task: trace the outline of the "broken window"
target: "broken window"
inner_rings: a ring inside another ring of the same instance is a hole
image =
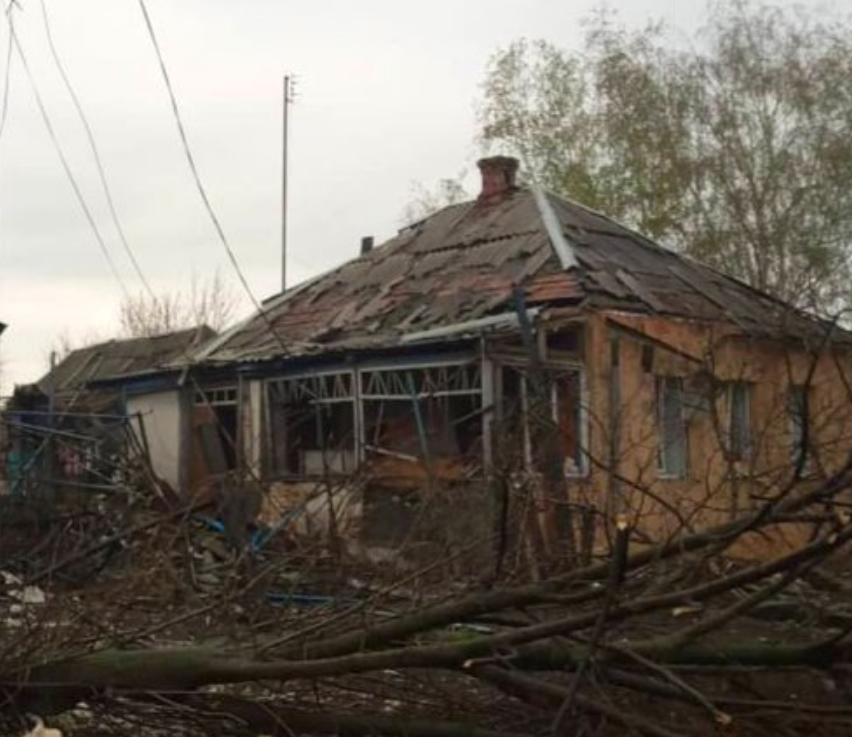
[[[207,471],[214,474],[236,469],[238,456],[237,449],[238,432],[237,391],[235,386],[199,389],[195,392],[195,432],[199,442]]]
[[[553,421],[558,431],[566,475],[578,475],[587,472],[585,416],[583,410],[583,374],[579,368],[543,370],[542,375],[545,386],[546,405],[541,411],[536,408],[536,398],[530,377],[522,367],[503,366],[501,373],[501,391],[502,431],[516,440],[511,446],[523,449],[523,466],[532,466],[532,425],[536,420],[536,412],[543,413],[544,421]]]
[[[684,402],[683,381],[680,377],[664,376],[657,377],[656,386],[658,433],[659,437],[658,466],[661,475],[670,478],[682,478],[686,476],[688,455],[687,430],[684,415]]]
[[[576,327],[568,328],[564,327],[560,329],[547,331],[544,335],[544,340],[546,356],[550,359],[554,359],[559,356],[568,357],[575,357],[580,353],[581,347],[581,339],[582,333],[580,329]]]
[[[582,446],[582,390],[581,375],[577,370],[573,372],[564,372],[552,377],[552,398],[554,419],[558,425],[563,454],[565,459],[565,474],[579,474],[585,469],[585,459]]]
[[[745,461],[750,458],[752,441],[751,434],[751,385],[744,382],[730,382],[728,386],[729,420],[728,430],[729,446],[728,451],[730,459],[734,461]]]
[[[500,399],[499,428],[495,440],[498,445],[495,451],[495,458],[501,466],[509,468],[520,468],[531,465],[531,456],[526,419],[526,395],[524,378],[521,371],[504,366],[500,372]]]
[[[808,459],[810,442],[809,433],[810,429],[809,425],[810,405],[808,387],[803,385],[790,385],[788,392],[788,406],[791,442],[791,458],[796,469],[805,469]]]
[[[361,371],[361,394],[363,411],[364,447],[368,454],[415,460],[440,458],[478,461],[481,457],[482,420],[481,373],[479,364],[461,365],[454,364],[411,368],[384,368]]]
[[[272,449],[272,472],[307,476],[349,473],[355,470],[357,459],[355,449],[355,401],[353,391],[353,377],[351,372],[339,372],[273,380],[268,383],[268,398]]]

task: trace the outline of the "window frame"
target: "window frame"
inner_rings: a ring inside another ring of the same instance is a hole
[[[433,356],[422,359],[371,360],[355,365],[334,364],[315,371],[303,369],[268,377],[263,380],[264,434],[269,451],[263,455],[270,460],[264,463],[265,473],[271,478],[316,478],[317,474],[306,474],[299,470],[281,469],[278,460],[280,451],[276,448],[276,430],[273,418],[274,404],[273,387],[300,380],[309,380],[330,376],[347,375],[349,383],[349,396],[325,397],[317,401],[321,404],[352,403],[353,428],[351,446],[348,442],[344,452],[353,451],[355,470],[367,459],[365,422],[366,402],[420,401],[430,398],[465,396],[478,397],[481,437],[485,438],[483,403],[486,381],[486,370],[480,357],[467,354],[454,354],[445,356]],[[407,372],[438,372],[445,371],[472,371],[473,383],[463,388],[435,389],[420,391],[413,397],[407,386]],[[366,393],[366,383],[371,373],[404,375],[396,392]]]
[[[356,468],[361,461],[361,448],[359,440],[360,411],[357,393],[357,372],[351,368],[338,367],[314,371],[302,371],[268,378],[264,382],[267,424],[267,440],[270,448],[268,469],[271,476],[278,478],[315,478],[319,475],[279,466],[273,415],[275,400],[273,393],[275,387],[282,387],[288,383],[323,379],[327,377],[348,377],[349,385],[349,396],[326,396],[309,400],[313,406],[351,403],[352,407],[352,426],[351,441],[347,443],[345,448],[341,448],[331,451],[342,453],[351,452]],[[353,471],[332,472],[332,474],[345,475]],[[285,457],[289,449],[284,448]]]
[[[221,406],[236,406],[238,403],[238,388],[236,384],[208,387],[200,387],[196,388],[193,398],[193,402],[195,406],[208,406],[212,407]]]
[[[485,437],[482,409],[484,385],[484,371],[482,361],[476,357],[456,358],[384,363],[373,362],[358,367],[356,374],[359,411],[359,445],[361,462],[367,459],[368,453],[375,452],[371,439],[367,437],[368,416],[373,408],[367,405],[392,405],[401,403],[409,406],[416,413],[415,422],[419,425],[424,419],[425,401],[468,397],[474,399],[477,405],[480,443]],[[424,446],[418,429],[419,450],[411,456],[426,461],[432,454],[432,449],[428,443]],[[441,383],[441,372],[446,372],[443,378],[448,379],[446,384]],[[486,461],[483,447],[482,464]],[[414,392],[408,380],[414,384]],[[453,380],[458,382],[454,387]]]
[[[227,471],[232,472],[239,468],[244,452],[240,422],[240,394],[238,384],[227,383],[208,386],[196,385],[192,395],[192,401],[194,433],[202,433],[197,436],[197,442],[209,445],[210,441],[204,439],[201,425],[195,425],[198,410],[208,410],[212,415],[212,422],[206,423],[215,428]]]
[[[811,401],[811,389],[808,385],[791,383],[787,390],[787,407],[788,429],[790,436],[790,445],[789,449],[790,457],[794,469],[801,467],[801,473],[807,473],[810,469],[813,456],[813,446],[811,434],[813,429],[810,417]],[[804,459],[800,460],[802,454],[804,454]],[[800,400],[796,395],[800,393]]]
[[[589,436],[588,379],[586,367],[580,363],[562,363],[556,364],[544,362],[540,369],[549,374],[552,382],[550,389],[550,401],[551,419],[559,425],[558,384],[553,379],[562,374],[572,373],[578,377],[579,391],[578,421],[579,425],[578,450],[578,458],[571,459],[574,463],[574,470],[563,470],[566,478],[584,479],[590,477],[591,467],[589,459]],[[528,469],[532,467],[532,451],[528,413],[530,401],[528,383],[529,366],[523,362],[500,362],[497,367],[500,378],[499,394],[501,408],[505,398],[503,371],[508,370],[516,371],[519,379],[521,411],[523,415],[522,431],[523,457],[524,466]],[[570,459],[566,455],[565,462]]]
[[[727,418],[727,453],[730,460],[736,463],[748,463],[754,458],[753,411],[752,407],[753,399],[753,384],[745,381],[728,381],[726,389],[726,395],[728,407]],[[737,390],[742,390],[744,415],[742,415],[745,426],[743,430],[743,448],[734,448],[734,438],[739,434],[735,432],[735,398]]]
[[[655,412],[657,436],[657,451],[656,456],[658,478],[668,480],[680,480],[688,478],[690,465],[689,460],[690,446],[686,410],[684,380],[683,376],[665,375],[655,375]],[[682,468],[672,469],[667,466],[666,448],[673,447],[667,436],[666,429],[668,422],[664,414],[666,394],[670,391],[672,384],[676,385],[679,398],[679,420],[676,434],[682,438],[683,456]]]
[[[470,396],[481,396],[483,387],[482,367],[480,361],[468,361],[464,362],[454,361],[452,362],[434,362],[406,365],[384,365],[359,367],[357,371],[357,394],[359,401],[385,401],[405,400],[410,401],[433,397]],[[419,390],[413,395],[409,387],[404,385],[398,393],[391,391],[379,393],[366,392],[365,382],[369,381],[368,376],[372,374],[384,375],[402,374],[404,379],[418,371],[428,372],[438,370],[455,370],[470,369],[474,371],[474,385],[465,388],[461,387],[453,389],[436,389],[429,391]]]

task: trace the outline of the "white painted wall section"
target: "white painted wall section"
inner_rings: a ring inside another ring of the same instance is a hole
[[[163,479],[175,490],[180,490],[181,405],[180,391],[174,390],[128,397],[126,402],[128,414],[135,425],[133,416],[137,414],[142,416],[150,450],[152,467],[157,476]]]

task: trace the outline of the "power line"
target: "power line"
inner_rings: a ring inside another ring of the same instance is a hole
[[[14,27],[11,16],[7,16],[12,41],[20,59],[30,86],[36,100],[43,121],[61,162],[62,166],[71,185],[80,206],[91,228],[99,246],[110,267],[112,272],[125,296],[129,297],[130,295],[92,215],[61,146],[28,63],[21,44]]]
[[[52,56],[65,86],[72,100],[85,131],[96,166],[102,187],[114,225],[124,248],[143,286],[152,299],[156,297],[139,264],[118,217],[111,192],[93,132],[79,99],[61,61],[52,36],[45,0],[41,0],[42,15],[47,39]]]
[[[10,83],[13,43],[11,32],[10,33],[7,48],[3,87],[2,104],[2,111],[0,111],[0,137],[1,139],[6,123],[9,99]],[[11,14],[17,0],[10,0],[4,12],[11,26],[13,22]]]
[[[7,10],[7,18],[10,28],[9,59],[13,43],[20,57],[43,119],[72,187],[114,275],[128,300],[130,295],[103,240],[62,149],[25,56],[19,39],[14,30],[11,11],[17,0],[10,0]],[[53,57],[86,131],[114,223],[139,277],[152,299],[156,299],[125,237],[116,212],[92,130],[73,87],[61,63],[52,38],[45,2],[41,1],[46,34]],[[179,117],[178,124],[196,181],[208,210],[213,219],[221,238],[230,252],[227,242],[205,194],[193,162]],[[234,448],[234,439],[229,435],[220,418],[214,414],[217,426],[226,431],[226,439]],[[183,355],[188,361],[188,369],[196,362],[189,349],[182,349]],[[161,65],[172,100],[173,107],[177,115],[177,109],[162,59]],[[265,313],[260,310],[272,333],[284,348],[283,343],[273,329]],[[198,385],[193,376],[189,376],[197,390],[201,392],[209,406],[209,400],[206,394]],[[249,290],[249,294],[257,307],[261,308]],[[156,39],[152,35],[152,39],[159,55]],[[5,120],[5,94],[2,115]],[[151,33],[153,29],[145,13]],[[7,94],[8,90],[8,66],[7,62]],[[243,278],[244,287],[249,288]],[[234,266],[239,269],[235,259]]]
[[[170,100],[173,114],[178,130],[184,152],[197,189],[214,228],[241,283],[250,300],[284,353],[289,352],[284,342],[275,330],[268,316],[251,289],[212,206],[202,181],[194,159],[180,113],[176,97],[154,28],[144,0],[138,0],[151,41],[158,59],[159,65]]]

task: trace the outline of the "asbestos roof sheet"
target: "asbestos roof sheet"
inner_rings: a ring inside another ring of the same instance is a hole
[[[493,205],[473,202],[450,206],[405,229],[389,241],[327,273],[265,302],[266,319],[258,315],[218,338],[199,355],[212,362],[247,361],[398,344],[402,335],[460,323],[511,310],[514,286],[523,287],[531,304],[552,305],[579,304],[698,319],[728,321],[754,334],[803,338],[826,328],[817,319],[651,241],[604,216],[550,193],[546,196],[579,266],[565,271],[556,256],[533,193],[518,188]]]
[[[44,393],[55,391],[60,394],[77,391],[96,381],[119,378],[154,371],[180,360],[185,360],[189,353],[203,342],[208,341],[215,336],[215,332],[206,326],[150,337],[110,341],[73,350],[36,383]]]

